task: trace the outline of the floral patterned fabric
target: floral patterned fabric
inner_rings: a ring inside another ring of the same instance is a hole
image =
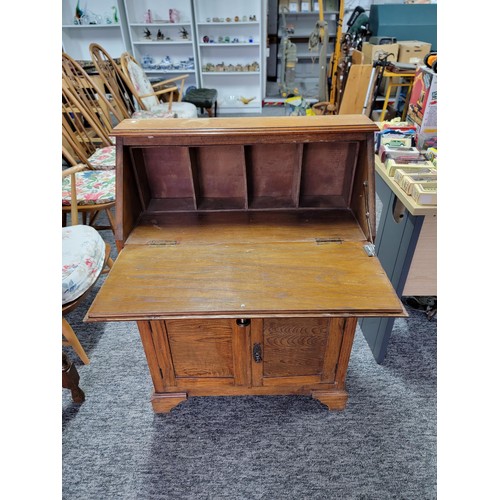
[[[93,227],[84,225],[78,225],[62,228],[62,305],[68,303],[78,298],[92,286],[99,276],[104,264],[105,254],[105,244],[102,238]]]
[[[78,205],[90,205],[102,203],[106,203],[115,201],[115,170],[95,170],[93,171],[85,171],[76,173],[76,183],[77,199]],[[62,204],[68,206],[71,204],[71,176],[68,175],[62,179]]]
[[[148,111],[146,110],[140,110],[133,113],[132,118],[137,119],[147,119],[156,118],[160,119],[169,118],[177,118],[177,114],[172,111],[165,110],[160,108],[161,109]]]
[[[129,59],[127,66],[128,72],[131,80],[136,90],[140,96],[155,93],[151,83],[142,69],[133,61]],[[159,101],[156,96],[152,96],[141,98],[144,104],[148,110],[151,110],[153,106],[157,105]]]
[[[89,163],[95,168],[101,170],[108,170],[116,168],[116,146],[107,146],[102,148],[97,149],[88,159]]]

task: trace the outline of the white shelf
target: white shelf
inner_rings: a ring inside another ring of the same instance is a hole
[[[241,76],[256,75],[260,75],[261,73],[260,71],[256,72],[244,71],[235,72],[223,71],[214,71],[212,72],[202,72],[201,74],[204,76]]]
[[[87,9],[90,15],[100,16],[97,20],[102,24],[74,24],[76,5],[76,0],[62,0],[62,50],[75,59],[81,61],[91,61],[89,47],[90,43],[99,43],[112,57],[117,58],[125,51],[131,51],[130,39],[127,26],[123,0],[110,0],[106,2],[99,0],[90,0],[80,1],[79,5],[83,10]],[[113,21],[115,11],[119,22],[106,23],[106,19]]]
[[[141,65],[144,57],[149,57],[153,59],[153,64],[158,64],[167,56],[173,64],[192,59],[195,63],[195,69],[164,69],[153,69],[143,68],[150,77],[172,74],[190,74],[184,87],[199,86],[198,72],[196,68],[195,29],[193,25],[193,17],[192,2],[184,0],[170,0],[166,2],[162,0],[123,0],[125,7],[133,56]],[[166,37],[172,38],[169,40],[155,40],[158,29]],[[189,39],[184,39],[179,36],[180,29],[188,31]],[[144,32],[147,28],[151,32],[152,40],[144,39]],[[147,22],[148,9],[151,15],[152,22]],[[170,10],[174,11],[170,19]],[[171,19],[177,21],[171,23]]]
[[[141,22],[137,22],[129,23],[129,26],[134,27],[148,27],[152,26],[167,27],[174,27],[191,26],[191,22],[181,23],[173,23],[167,22],[155,21],[151,23]]]
[[[75,29],[79,30],[86,29],[104,29],[117,28],[121,28],[122,24],[103,24],[87,25],[83,25],[67,24],[62,26],[63,29]]]
[[[232,26],[251,25],[258,26],[260,22],[256,21],[241,21],[239,22],[199,22],[198,21],[197,26],[205,26],[203,27],[212,26]]]
[[[266,34],[261,20],[266,18],[265,8],[268,3],[257,0],[193,0],[197,45],[197,50],[200,72],[200,86],[207,88],[215,88],[218,93],[218,106],[220,110],[229,113],[260,112],[262,108],[262,100],[264,96],[265,82],[265,69],[266,59],[264,55]],[[249,65],[258,62],[259,71],[202,71],[207,64],[223,64],[227,66]],[[242,96],[256,98],[246,106],[237,99]],[[203,42],[203,38],[213,40],[212,44]],[[229,41],[221,42],[219,37],[228,37]],[[224,19],[224,21],[214,22],[213,18]],[[239,21],[234,21],[235,16],[239,17]],[[244,16],[248,17],[246,21],[241,20]],[[255,20],[248,20],[255,15]],[[237,38],[238,42],[230,42]],[[228,17],[232,21],[225,21]]]
[[[260,46],[260,43],[244,43],[240,42],[236,43],[228,42],[226,43],[203,43],[199,44],[201,48],[206,47],[237,47],[235,46],[245,47]]]
[[[194,43],[190,40],[186,41],[182,40],[176,41],[149,41],[145,40],[147,41],[132,41],[133,45],[191,45]]]

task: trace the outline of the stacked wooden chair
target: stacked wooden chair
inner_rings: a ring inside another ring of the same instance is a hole
[[[113,209],[116,202],[115,148],[108,136],[104,134],[91,113],[86,108],[71,91],[63,86],[62,93],[62,156],[67,165],[73,166],[79,163],[83,164],[86,168],[76,174],[74,185],[78,188],[76,203],[77,210],[81,215],[82,223],[91,225],[98,229],[111,229],[114,234],[115,228]],[[62,188],[62,203],[63,227],[66,223],[67,215],[71,210],[71,185],[69,177],[63,177]],[[98,225],[98,215],[102,212],[106,213],[109,225]]]
[[[107,265],[108,271],[114,263],[110,257],[111,247],[102,238],[96,229],[90,226],[78,224],[78,190],[77,175],[85,171],[87,165],[81,164],[76,164],[62,171],[63,178],[69,180],[70,184],[71,199],[70,204],[72,226],[62,228],[62,325],[63,345],[70,345],[84,364],[88,364],[90,361],[75,332],[64,316],[72,311],[83,301]],[[65,366],[63,355],[63,386],[64,384],[64,370],[69,371],[71,366]],[[79,392],[74,392],[78,396]]]

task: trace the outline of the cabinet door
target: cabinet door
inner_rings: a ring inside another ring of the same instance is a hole
[[[299,383],[304,384],[334,383],[343,337],[344,327],[346,320],[342,318],[272,318],[260,320],[252,320],[252,382],[254,386],[280,386]]]
[[[250,386],[250,337],[249,326],[245,324],[239,325],[236,320],[222,319],[212,319],[210,320],[175,320],[139,322],[139,327],[156,392],[172,392],[202,387]]]

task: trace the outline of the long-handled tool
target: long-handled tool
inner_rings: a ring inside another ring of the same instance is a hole
[[[335,49],[331,56],[329,78],[331,82],[330,93],[330,102],[335,105],[336,103],[336,97],[338,74],[338,69],[341,52],[342,33],[342,29],[344,13],[344,0],[340,0],[339,5],[339,15],[337,24],[337,28],[335,45]]]

